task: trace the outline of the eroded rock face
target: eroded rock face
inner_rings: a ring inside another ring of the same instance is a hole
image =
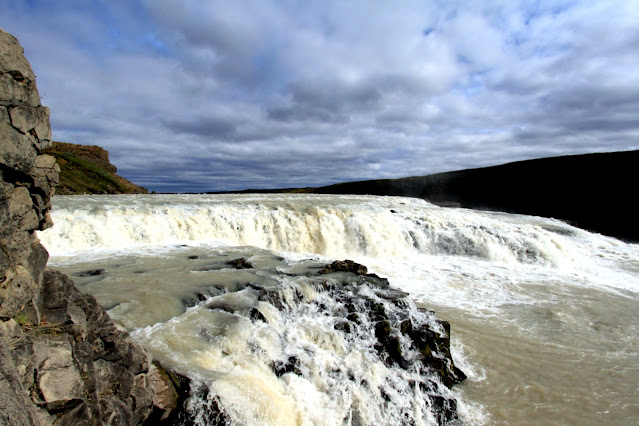
[[[0,322],[0,390],[4,390],[0,396],[0,407],[3,413],[0,417],[0,425],[37,424],[100,424],[131,425],[143,423],[151,413],[155,402],[163,412],[169,412],[176,406],[165,407],[155,395],[150,382],[170,393],[171,382],[161,384],[155,373],[149,375],[150,368],[148,356],[138,344],[132,341],[127,333],[117,328],[106,312],[97,302],[93,296],[81,294],[67,276],[59,272],[47,270],[44,277],[39,308],[41,322],[33,323],[24,317]],[[15,411],[14,406],[22,407]]]
[[[53,157],[41,154],[42,150],[50,145],[49,109],[41,105],[34,74],[17,40],[9,34],[0,29],[0,175],[2,179],[0,186],[0,318],[11,318],[30,304],[32,311],[37,305],[36,300],[42,280],[47,254],[37,240],[34,231],[46,229],[52,225],[49,214],[54,186],[57,182],[59,169]]]
[[[34,346],[34,383],[29,383],[30,397],[38,406],[56,414],[57,421],[65,423],[69,416],[75,417],[84,412],[88,419],[100,420],[106,424],[112,423],[117,418],[116,424],[139,424],[151,413],[153,394],[149,389],[147,376],[149,364],[147,355],[141,347],[130,339],[127,333],[117,328],[103,308],[89,295],[82,295],[67,276],[59,272],[46,270],[43,288],[41,312],[45,321],[30,327],[29,333]]]

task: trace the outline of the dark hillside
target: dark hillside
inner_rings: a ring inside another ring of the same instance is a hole
[[[639,151],[627,151],[555,157],[516,162],[497,166],[442,173],[426,176],[387,180],[375,180],[344,183],[315,189],[315,193],[391,195],[423,198],[440,205],[457,205],[467,208],[494,210],[562,219],[582,228],[632,241],[639,241],[639,227],[637,220],[639,210],[636,206],[639,162]]]

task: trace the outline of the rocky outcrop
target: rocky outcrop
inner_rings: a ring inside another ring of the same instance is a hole
[[[45,269],[49,255],[34,233],[52,226],[50,216],[51,200],[60,170],[53,156],[43,154],[43,150],[50,146],[49,110],[40,104],[34,74],[17,40],[0,29],[0,319],[0,425],[83,424],[101,424],[124,425],[141,423],[152,413],[170,409],[155,392],[158,381],[155,367],[150,366],[147,354],[123,331],[119,330],[92,296],[82,295],[71,280],[63,274]]]
[[[91,295],[82,295],[68,277],[58,272],[47,270],[43,284],[40,307],[41,319],[37,324],[23,315],[1,323],[0,340],[12,343],[10,358],[19,375],[20,382],[29,402],[26,408],[34,412],[40,424],[85,424],[91,422],[97,424],[140,424],[152,411],[153,394],[148,382],[149,364],[147,355],[141,347],[130,339],[127,333],[116,328],[106,312]]]
[[[49,150],[55,152],[63,152],[75,155],[81,157],[86,160],[107,171],[113,173],[117,172],[117,167],[111,164],[109,158],[109,153],[101,147],[93,145],[84,145],[53,141],[49,149]]]
[[[275,376],[289,384],[296,376],[308,383],[323,383],[317,387],[330,394],[356,395],[384,413],[394,412],[400,424],[422,424],[427,416],[439,424],[454,424],[458,423],[457,401],[450,388],[465,379],[465,374],[455,366],[450,350],[450,325],[437,318],[433,312],[418,308],[406,293],[390,286],[387,280],[367,271],[366,266],[344,259],[327,265],[307,263],[307,268],[284,274],[301,280],[283,280],[284,286],[262,285],[252,281],[237,287],[243,302],[254,300],[244,306],[227,293],[203,295],[197,303],[208,309],[247,319],[265,329],[285,350],[266,350],[253,340],[250,344],[258,363],[269,366]],[[201,384],[193,387],[187,410],[179,416],[179,424],[197,424],[193,416],[198,416],[203,424],[230,424],[242,408],[225,405],[225,398]],[[344,347],[337,343],[328,372],[318,361],[322,351],[288,330],[306,329],[308,318],[322,318],[322,331],[313,331],[315,341],[345,342]],[[371,421],[366,407],[353,404],[344,423],[360,424],[360,419]],[[367,367],[383,372],[373,387],[362,368],[350,363],[361,357],[367,359]],[[414,395],[409,404],[406,395]],[[323,380],[330,375],[331,381]]]
[[[48,256],[45,249],[39,244],[34,231],[46,229],[52,225],[49,213],[53,188],[58,182],[58,168],[53,157],[42,154],[42,150],[50,145],[51,135],[49,124],[49,110],[40,104],[34,74],[17,40],[5,32],[0,31],[0,175],[3,179],[0,183],[0,318],[11,318],[28,305],[34,306],[41,285],[43,272]]]
[[[515,162],[497,166],[442,173],[408,178],[351,182],[312,189],[314,193],[388,195],[424,198],[438,205],[491,210],[548,217],[565,220],[578,227],[634,242],[639,242],[639,229],[636,225],[637,210],[628,192],[628,185],[636,181],[635,167],[639,160],[639,151],[628,151],[555,157]]]
[[[149,193],[147,189],[136,185],[115,173],[118,168],[110,163],[108,151],[98,146],[91,146],[60,142],[52,142],[51,146],[46,148],[44,152],[55,157],[60,168],[60,180],[57,190],[58,194],[144,194]]]
[[[411,304],[408,294],[389,285],[388,280],[367,272],[367,267],[350,260],[332,262],[317,273],[323,275],[344,272],[359,276],[357,281],[346,279],[326,282],[323,289],[329,292],[334,300],[343,302],[343,316],[346,320],[337,324],[341,330],[350,333],[361,323],[374,324],[369,330],[375,337],[377,341],[374,346],[387,365],[397,365],[407,370],[412,363],[413,368],[421,369],[425,378],[429,373],[434,373],[442,384],[449,388],[466,379],[466,375],[455,366],[450,349],[450,324],[435,317],[432,311],[422,311],[421,315],[411,314],[411,310],[407,309]],[[373,290],[372,294],[359,290],[362,285]],[[438,385],[431,381],[425,387],[436,389]],[[434,325],[422,323],[425,315]],[[418,355],[408,356],[409,351],[416,351]],[[401,346],[400,339],[410,343]],[[454,413],[445,413],[449,418]],[[352,298],[355,293],[358,297]]]

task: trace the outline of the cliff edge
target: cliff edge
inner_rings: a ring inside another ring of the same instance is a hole
[[[48,108],[41,105],[34,74],[19,42],[0,28],[0,425],[104,424],[115,425],[141,424],[151,415],[161,418],[176,403],[162,393],[169,385],[162,370],[149,362],[149,355],[124,332],[117,328],[104,310],[92,296],[81,294],[70,279],[61,273],[46,269],[48,254],[34,232],[53,226],[50,217],[51,202],[60,169],[54,157],[43,153],[52,143]]]
[[[84,145],[54,141],[45,149],[44,153],[53,155],[60,167],[59,182],[56,193],[64,195],[73,194],[147,194],[148,190],[135,184],[116,174],[117,167],[110,163],[108,151],[98,146]]]

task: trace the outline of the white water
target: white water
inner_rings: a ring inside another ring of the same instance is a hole
[[[470,378],[454,390],[461,401],[460,412],[465,423],[541,424],[549,419],[561,424],[639,423],[638,387],[639,335],[639,246],[579,230],[556,220],[435,207],[421,200],[393,197],[290,195],[155,195],[151,196],[87,196],[55,197],[54,227],[39,236],[52,255],[50,263],[72,274],[93,268],[106,268],[107,274],[101,278],[76,278],[76,282],[112,309],[110,313],[155,354],[205,378],[212,364],[218,372],[223,359],[233,380],[216,379],[219,394],[234,395],[233,384],[242,383],[242,374],[263,378],[261,400],[238,394],[236,403],[252,406],[251,412],[280,424],[330,424],[346,415],[336,407],[345,407],[307,383],[286,383],[255,370],[263,367],[243,359],[202,352],[199,365],[182,353],[184,342],[170,344],[188,334],[189,316],[204,315],[195,307],[185,311],[181,301],[197,288],[207,288],[213,279],[228,286],[240,279],[223,272],[194,273],[187,255],[209,253],[209,263],[238,254],[264,267],[244,281],[272,279],[267,271],[285,267],[273,254],[285,257],[284,263],[310,258],[325,260],[350,258],[366,265],[398,287],[410,293],[414,300],[452,323],[455,359]],[[337,342],[319,344],[306,336],[303,345],[329,346],[316,361],[325,366],[335,362],[331,354],[342,346]],[[293,329],[323,328],[310,314],[293,319],[278,319],[277,324],[296,322]],[[222,334],[235,338],[248,331],[246,324],[232,325],[213,317],[210,322],[239,329]],[[352,398],[359,390],[338,390]],[[391,377],[387,371],[369,378]],[[202,339],[189,341],[190,348],[200,344]],[[373,413],[366,424],[380,418]],[[351,368],[367,370],[363,364]]]

